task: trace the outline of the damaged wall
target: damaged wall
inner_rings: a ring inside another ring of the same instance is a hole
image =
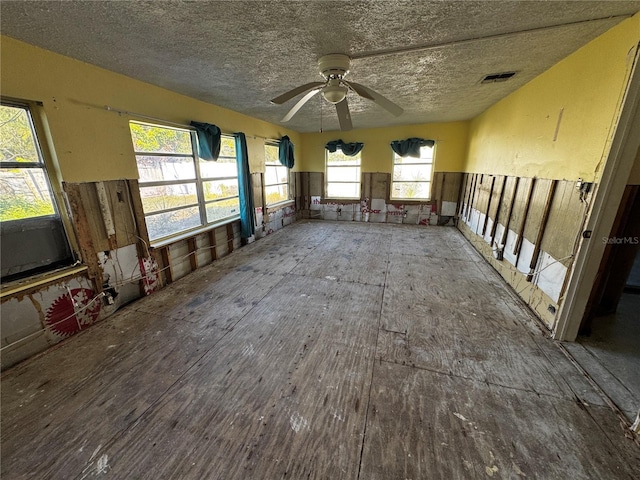
[[[265,236],[275,232],[292,223],[296,220],[296,202],[294,198],[274,205],[267,205],[264,188],[264,172],[252,173],[252,183],[255,213],[255,239],[259,239]],[[296,187],[299,176],[299,172],[289,171],[290,178],[289,183],[292,198],[296,191]]]
[[[83,266],[62,270],[53,278],[43,275],[21,281],[16,286],[2,289],[2,369],[7,367],[86,328],[114,312],[120,307],[160,287],[153,258],[141,235],[146,235],[146,230],[140,229],[134,211],[129,180],[117,180],[104,182],[64,183],[63,188],[74,234]]]
[[[462,204],[458,226],[461,232],[541,318],[550,329],[554,328],[555,317],[563,296],[567,274],[572,262],[575,247],[580,236],[590,196],[577,188],[575,182],[510,176],[498,176],[483,174],[465,174],[462,196]]]
[[[582,243],[582,228],[589,214],[589,205],[604,164],[617,123],[640,36],[640,15],[635,15],[594,40],[495,105],[471,121],[466,171],[461,199],[462,208],[458,226],[461,231],[537,314],[550,330],[554,329],[575,256]]]
[[[462,174],[457,172],[436,172],[433,179],[432,200],[423,202],[412,202],[390,201],[390,191],[391,173],[362,173],[361,199],[357,201],[335,201],[325,199],[324,174],[320,172],[296,172],[296,205],[298,218],[307,218],[328,220],[385,223],[398,223],[418,225],[452,225],[458,206],[458,199],[461,186]]]
[[[636,14],[598,37],[490,108],[471,122],[469,133],[469,148],[465,170],[469,172],[571,180],[597,181],[608,153],[629,78],[640,36],[640,14]]]
[[[288,135],[298,147],[302,140],[297,132],[203,102],[3,36],[0,43],[2,75],[0,79],[2,96],[37,103],[37,121],[41,126],[39,139],[51,161],[50,176],[54,191],[61,192],[59,202],[72,247],[82,263],[53,275],[48,273],[2,286],[2,356],[2,369],[10,366],[104,318],[119,307],[230,253],[241,246],[238,220],[187,237],[151,246],[147,234],[137,182],[138,173],[128,121],[141,118],[109,111],[104,106],[161,119],[150,123],[188,124],[192,119],[216,124],[225,132],[244,132],[247,136],[249,159],[253,171],[264,169],[264,141]],[[277,211],[269,217],[267,230],[283,224]],[[287,218],[295,218],[290,211]]]

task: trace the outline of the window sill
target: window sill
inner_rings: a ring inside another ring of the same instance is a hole
[[[388,202],[393,204],[412,205],[418,205],[428,203],[432,203],[432,199],[397,199],[391,198]]]
[[[321,200],[321,204],[332,204],[336,203],[345,204],[358,204],[362,201],[361,200],[360,198],[324,198]]]
[[[295,204],[295,201],[290,199],[291,200],[287,200],[272,204],[267,204],[266,207],[267,210],[277,210],[285,207],[290,206]]]
[[[151,242],[151,248],[154,249],[162,248],[167,246],[193,237],[200,234],[205,233],[220,227],[240,220],[240,216],[236,216],[218,223],[212,224],[187,231],[155,242]]]
[[[29,289],[53,283],[58,280],[76,276],[81,273],[87,271],[87,266],[82,265],[78,266],[65,267],[39,275],[18,280],[2,285],[0,293],[0,298],[9,297]]]

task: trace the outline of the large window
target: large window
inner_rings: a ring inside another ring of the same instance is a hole
[[[420,158],[410,157],[401,157],[394,152],[393,176],[391,192],[391,199],[396,200],[430,200],[431,182],[433,170],[433,147],[423,145],[420,149]]]
[[[326,149],[326,197],[336,199],[359,199],[361,186],[360,171],[361,157],[359,153],[354,156],[346,156],[339,148],[334,152],[330,152]]]
[[[1,261],[2,281],[9,281],[62,266],[70,265],[73,260],[64,228],[49,180],[46,167],[29,106],[18,102],[3,102],[0,107],[0,195]]]
[[[271,206],[290,199],[289,174],[289,169],[279,162],[279,149],[278,145],[272,144],[265,144],[265,167],[264,186],[266,205]]]
[[[196,133],[190,130],[131,122],[131,129],[139,175],[140,192],[149,236],[153,242],[200,227],[239,217],[238,176],[234,136],[222,136],[220,156],[217,161],[206,161],[198,158]]]

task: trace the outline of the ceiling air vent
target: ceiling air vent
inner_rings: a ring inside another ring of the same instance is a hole
[[[492,74],[486,76],[479,82],[483,84],[499,82],[503,82],[513,77],[517,73],[512,71],[513,72],[507,72]]]

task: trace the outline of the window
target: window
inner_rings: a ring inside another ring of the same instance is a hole
[[[190,130],[131,122],[130,124],[139,175],[140,193],[150,240],[156,241],[200,227],[239,217],[239,196],[235,141],[234,137],[222,135],[220,156],[217,161],[204,161],[197,156],[197,140],[195,131]]]
[[[289,176],[289,169],[281,164],[279,160],[279,149],[278,145],[272,144],[265,144],[265,165],[264,186],[266,205],[270,206],[290,199]]]
[[[3,282],[17,279],[73,263],[73,258],[49,179],[41,148],[39,144],[29,105],[3,101],[0,108],[0,219],[2,250],[1,248],[1,277]]]
[[[360,173],[361,155],[359,153],[354,156],[347,156],[339,149],[334,152],[330,152],[326,149],[326,197],[340,199],[359,199],[361,186]]]
[[[433,168],[433,147],[427,146],[420,147],[420,158],[410,157],[402,157],[394,153],[393,177],[391,191],[391,199],[396,200],[428,200],[430,197],[430,191]]]

